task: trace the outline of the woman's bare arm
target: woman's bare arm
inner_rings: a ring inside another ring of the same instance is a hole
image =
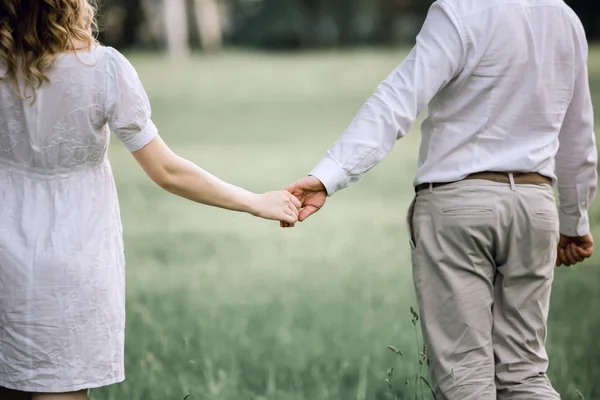
[[[297,222],[300,203],[295,197],[285,191],[271,192],[259,195],[233,185],[226,183],[205,171],[193,163],[178,156],[169,148],[158,135],[151,142],[141,149],[131,153],[149,177],[159,186],[171,193],[198,203],[230,210],[248,213],[258,217],[287,222],[293,224]]]

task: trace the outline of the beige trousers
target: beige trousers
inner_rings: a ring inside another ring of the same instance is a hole
[[[547,321],[559,233],[557,207],[551,186],[502,184],[480,180],[471,180],[419,191],[411,207],[407,219],[411,240],[414,281],[421,315],[421,324],[430,362],[431,377],[438,400],[553,400],[560,399],[547,377],[548,357],[545,349]]]

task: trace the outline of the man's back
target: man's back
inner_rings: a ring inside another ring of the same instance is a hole
[[[587,45],[584,31],[579,20],[570,8],[561,0],[441,0],[439,4],[453,21],[461,37],[463,54],[458,72],[451,82],[434,97],[430,104],[430,113],[423,125],[423,140],[420,156],[419,182],[451,181],[473,172],[474,164],[479,171],[533,171],[554,178],[554,159],[559,147],[559,134],[574,93],[577,76],[582,72],[587,60]],[[580,113],[591,112],[591,109],[580,109]]]
[[[408,133],[418,115],[429,106],[429,114],[423,123],[419,167],[413,185],[461,181],[473,174],[486,171],[537,173],[558,184],[560,199],[560,229],[564,235],[575,237],[589,233],[588,208],[596,193],[597,179],[597,155],[594,132],[594,119],[587,70],[587,43],[582,25],[575,13],[561,0],[439,0],[432,5],[414,48],[404,62],[384,80],[325,158],[311,173],[323,183],[329,196],[357,181],[389,153],[397,141]]]

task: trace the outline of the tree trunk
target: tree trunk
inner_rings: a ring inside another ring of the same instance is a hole
[[[396,18],[395,7],[394,3],[389,0],[378,0],[379,16],[379,26],[378,39],[386,45],[390,45],[394,42],[395,38],[394,27],[394,23]]]
[[[196,20],[198,26],[200,41],[202,48],[205,52],[215,52],[221,50],[223,46],[223,27],[224,23],[222,13],[217,0],[194,0]]]
[[[124,3],[125,11],[125,17],[122,23],[122,36],[121,41],[123,47],[129,47],[133,46],[137,43],[139,30],[141,24],[145,16],[144,15],[142,5],[140,0],[132,0]]]
[[[144,16],[144,20],[140,27],[136,45],[148,46],[152,47],[161,46],[165,43],[166,35],[164,9],[165,7],[164,0],[141,0],[141,6]]]
[[[336,9],[337,9],[338,22],[339,34],[339,45],[346,46],[352,44],[353,36],[353,32],[354,26],[353,26],[357,5],[356,0],[338,0]]]
[[[190,50],[189,45],[188,28],[186,12],[185,0],[164,0],[164,10],[165,26],[169,55],[174,59],[188,57]]]

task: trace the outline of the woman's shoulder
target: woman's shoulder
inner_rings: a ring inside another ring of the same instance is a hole
[[[109,46],[100,45],[98,44],[88,51],[74,52],[60,54],[57,61],[76,62],[82,62],[86,65],[106,65],[110,67],[114,65],[118,65],[127,64],[128,62],[124,55],[114,48]]]
[[[100,50],[105,61],[104,63],[107,69],[117,71],[123,73],[128,73],[135,72],[135,69],[131,63],[121,52],[114,48],[109,46],[99,46]]]
[[[83,51],[72,51],[59,53],[56,57],[51,68],[56,68],[67,67],[71,68],[76,67],[82,67],[86,68],[95,67],[105,64],[104,60],[108,57],[111,57],[112,50],[104,46],[96,45],[92,49]]]
[[[100,53],[105,57],[111,59],[115,59],[119,60],[125,58],[123,54],[119,51],[111,46],[99,45],[97,48]]]

